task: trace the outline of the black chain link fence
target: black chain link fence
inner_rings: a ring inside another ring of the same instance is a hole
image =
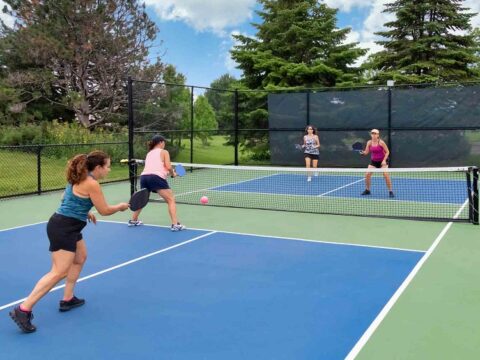
[[[111,156],[111,171],[108,177],[101,182],[105,183],[129,180],[128,167],[120,164],[120,160],[128,157],[128,142],[113,142],[108,143],[68,144],[29,145],[11,146],[0,146],[0,170],[1,174],[0,181],[0,198],[5,198],[22,195],[35,194],[40,194],[45,192],[63,189],[66,183],[65,171],[68,159],[78,154],[90,152],[94,150],[102,150]]]

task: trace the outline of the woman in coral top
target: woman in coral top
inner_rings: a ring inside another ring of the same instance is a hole
[[[141,188],[145,188],[152,192],[155,192],[166,201],[172,225],[171,226],[171,231],[180,231],[187,228],[179,222],[177,218],[175,197],[167,181],[168,174],[175,178],[176,174],[171,164],[169,152],[163,148],[165,148],[166,141],[164,137],[160,135],[155,135],[148,144],[149,151],[146,157],[144,170],[142,171],[140,181]],[[138,226],[143,224],[138,219],[141,209],[133,213],[132,218],[128,223],[129,226]]]

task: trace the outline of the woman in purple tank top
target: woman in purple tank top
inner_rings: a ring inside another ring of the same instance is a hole
[[[365,155],[371,154],[371,161],[367,168],[388,168],[387,160],[390,152],[385,142],[382,140],[380,138],[379,130],[373,128],[370,133],[371,135],[371,140],[368,141],[366,147],[364,151],[360,152],[360,154]],[[367,172],[365,176],[365,182],[366,186],[364,191],[361,195],[371,195],[370,189],[372,172]],[[392,183],[388,171],[383,173],[386,183],[387,187],[389,191],[389,196],[394,198],[394,194],[392,188]]]

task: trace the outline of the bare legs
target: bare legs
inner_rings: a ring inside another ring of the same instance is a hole
[[[172,224],[177,224],[178,222],[176,210],[176,206],[175,197],[172,190],[170,189],[162,189],[157,191],[158,195],[163,198],[167,204],[169,215],[171,219]],[[137,221],[141,212],[141,208],[140,210],[135,211],[132,216],[132,221]]]
[[[309,158],[310,157],[305,157],[305,164],[307,169],[310,169],[311,167],[316,168],[318,167],[318,160]],[[307,171],[307,181],[310,181],[311,179],[312,173],[309,171]],[[316,173],[315,171],[315,175],[318,175],[317,171]]]
[[[87,251],[85,242],[82,240],[77,242],[77,247],[74,259],[68,271],[66,279],[66,287],[65,285],[63,300],[69,301],[74,295],[74,288],[76,284],[85,262],[87,258]]]
[[[39,280],[30,294],[22,304],[22,308],[25,310],[32,310],[33,306],[46,294],[60,281],[68,275],[70,268],[74,261],[76,253],[64,250],[59,250],[52,253],[52,269]]]
[[[372,172],[367,172],[365,175],[365,189],[370,192]],[[388,173],[389,172],[384,172],[383,175],[389,192],[392,192],[392,184],[391,179]],[[371,165],[369,165],[368,168],[370,169],[374,169],[375,167]],[[383,168],[388,168],[388,165],[384,166],[381,167]]]
[[[173,224],[177,224],[178,222],[176,211],[176,204],[174,195],[172,190],[170,189],[161,189],[163,190],[158,190],[158,194],[166,201],[168,208],[169,215],[171,219],[171,223]]]

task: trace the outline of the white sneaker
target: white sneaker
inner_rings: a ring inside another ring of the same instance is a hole
[[[307,182],[311,182],[312,178],[311,180],[311,176],[308,176],[307,178]]]
[[[143,225],[143,222],[139,220],[129,220],[128,222],[128,226],[130,227],[135,226],[139,226]]]
[[[185,226],[179,223],[175,224],[172,224],[171,227],[171,231],[175,232],[185,230],[186,228]]]

